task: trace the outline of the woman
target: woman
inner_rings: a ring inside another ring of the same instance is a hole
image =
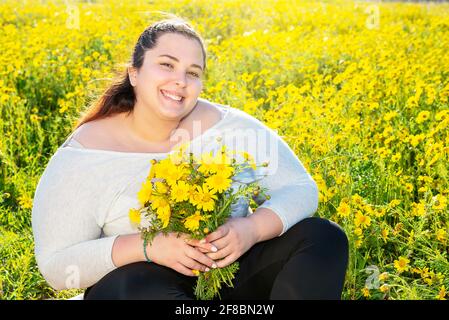
[[[194,299],[193,290],[196,279],[192,270],[208,271],[212,268],[222,268],[238,260],[240,268],[234,280],[234,288],[222,288],[221,299],[340,299],[348,261],[348,240],[342,229],[333,222],[312,216],[318,205],[318,190],[316,184],[293,152],[279,136],[255,118],[235,108],[212,103],[199,97],[206,65],[206,54],[202,39],[184,20],[169,19],[155,23],[142,33],[134,49],[131,65],[121,80],[110,86],[98,101],[80,121],[76,129],[51,158],[38,184],[35,195],[32,221],[35,240],[35,252],[39,270],[54,289],[87,288],[84,299]],[[163,159],[180,143],[189,142],[193,148],[220,148],[220,142],[229,146],[232,141],[243,141],[266,134],[267,138],[254,153],[256,160],[269,159],[271,174],[266,175],[259,183],[269,189],[270,197],[252,213],[247,203],[234,208],[231,219],[202,241],[188,239],[186,235],[178,237],[174,234],[156,236],[151,244],[143,248],[143,240],[129,222],[128,209],[138,206],[137,193],[151,166],[150,159]],[[271,149],[268,159],[261,150],[269,144]]]

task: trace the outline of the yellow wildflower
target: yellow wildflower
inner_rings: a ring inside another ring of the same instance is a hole
[[[193,232],[199,229],[200,221],[206,221],[210,216],[211,215],[203,216],[201,215],[200,211],[196,211],[194,214],[184,219],[184,224],[187,229]]]
[[[253,169],[256,170],[256,164],[253,156],[247,152],[245,151],[244,151],[240,153],[244,158],[246,162],[248,162]]]
[[[368,216],[362,214],[362,212],[358,211],[357,212],[354,219],[354,223],[356,227],[367,228],[371,223],[371,218]]]
[[[213,173],[219,172],[225,176],[229,177],[230,176],[234,173],[234,168],[231,166],[232,160],[230,157],[228,157],[224,151],[219,151],[214,158],[215,168],[215,172]]]
[[[391,208],[393,208],[397,206],[401,203],[401,200],[397,199],[392,199],[394,200],[390,201],[389,206]]]
[[[382,239],[385,241],[383,242],[387,242],[388,234],[389,234],[389,230],[384,228],[385,229],[382,229],[381,233]]]
[[[435,120],[440,121],[444,120],[449,118],[449,109],[445,109],[445,110],[440,111],[436,114],[435,119]]]
[[[337,212],[338,216],[343,217],[348,217],[350,215],[351,211],[351,209],[349,205],[345,202],[341,202],[338,208],[337,207]]]
[[[380,281],[384,281],[388,279],[388,273],[386,272],[384,272],[379,275],[379,279]]]
[[[198,162],[200,165],[198,169],[198,171],[204,174],[212,173],[216,172],[216,166],[215,168],[214,158],[212,154],[212,150],[211,152],[202,154],[200,160],[198,160]]]
[[[217,192],[221,193],[228,189],[231,186],[232,180],[228,178],[227,174],[223,174],[219,172],[211,176],[206,179],[206,183],[211,190],[215,193]]]
[[[399,271],[397,272],[401,273],[408,270],[409,268],[408,263],[409,265],[410,260],[406,258],[401,256],[398,260],[394,260],[394,267]]]
[[[420,187],[418,190],[418,192],[422,193],[426,193],[424,192],[428,191],[428,187],[426,186],[422,186],[424,187]]]
[[[365,286],[362,290],[362,293],[364,297],[370,297],[370,293],[368,288],[366,287]]]
[[[129,211],[129,217],[132,223],[139,224],[140,224],[141,220],[141,215],[139,210],[132,208]]]
[[[386,293],[389,289],[389,285],[385,284],[383,284],[379,289],[381,292]]]
[[[23,209],[31,209],[33,206],[33,199],[26,194],[24,194],[19,197],[18,196],[19,204]]]
[[[419,144],[424,140],[425,136],[424,134],[419,134],[415,136],[414,135],[410,135],[408,138],[408,140],[413,147],[415,147]]]
[[[190,202],[198,208],[198,209],[206,211],[211,211],[214,209],[215,205],[215,200],[217,200],[217,197],[213,191],[214,190],[209,190],[208,186],[204,182],[203,186],[196,186],[196,190],[193,196],[194,197],[190,197]]]
[[[151,181],[148,180],[142,183],[142,187],[138,193],[138,201],[143,205],[150,200],[152,193],[152,185]]]
[[[386,212],[386,209],[384,208],[376,208],[374,211],[375,216],[379,218],[384,216]]]
[[[167,227],[168,225],[171,214],[170,204],[169,204],[168,200],[162,197],[157,196],[153,196],[151,199],[151,208],[156,211],[157,214],[159,219],[163,222],[163,228]]]
[[[162,194],[166,194],[168,191],[168,187],[164,182],[158,181],[156,182],[155,183],[155,188],[158,193]]]
[[[418,115],[416,119],[416,123],[420,124],[424,122],[425,121],[429,120],[430,116],[430,112],[428,111],[421,111]]]
[[[398,113],[395,111],[390,111],[386,113],[385,113],[384,117],[383,117],[385,121],[389,121],[394,118],[398,116]]]
[[[419,203],[412,203],[412,215],[415,216],[420,217],[425,215],[426,213],[425,204],[421,202]]]
[[[443,196],[442,194],[438,194],[438,195],[433,197],[434,203],[432,207],[435,210],[443,210],[446,208],[447,204],[447,197]]]
[[[447,294],[447,292],[444,285],[440,288],[440,290],[437,296],[435,297],[439,300],[446,300],[445,297]]]
[[[397,153],[393,155],[391,159],[392,162],[398,162],[401,158],[401,154],[399,153]]]
[[[184,175],[188,173],[183,164],[178,166],[171,162],[171,158],[167,158],[162,160],[155,165],[155,178],[165,179],[168,185],[174,185],[178,180],[182,179]]]
[[[411,193],[413,190],[413,185],[410,183],[406,183],[405,186],[406,191]]]
[[[173,201],[180,202],[185,201],[189,199],[190,185],[183,181],[178,181],[177,183],[172,185],[171,193],[171,197]]]
[[[445,242],[445,241],[447,237],[447,233],[445,229],[441,228],[437,230],[436,235],[437,240],[441,242]]]
[[[193,269],[192,272],[197,276],[199,276],[200,272],[199,270]]]

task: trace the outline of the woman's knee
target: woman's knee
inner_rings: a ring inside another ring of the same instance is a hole
[[[338,250],[347,254],[348,250],[349,244],[348,238],[343,228],[336,223],[330,220],[324,218],[316,217],[310,217],[305,219],[304,219],[293,226],[298,235],[304,238],[305,237],[308,242],[312,242],[314,245],[318,245],[331,246],[340,249]]]

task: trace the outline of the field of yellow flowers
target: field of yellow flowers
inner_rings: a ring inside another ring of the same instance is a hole
[[[209,56],[204,98],[238,108],[256,117],[278,132],[293,149],[319,185],[320,201],[317,215],[336,221],[345,229],[350,240],[350,261],[342,299],[446,299],[449,287],[448,236],[449,227],[448,198],[449,108],[449,4],[348,1],[252,0],[226,0],[218,1],[180,0],[175,1],[96,2],[52,1],[2,1],[0,7],[2,49],[0,53],[0,299],[57,299],[70,297],[80,292],[76,290],[55,291],[47,285],[36,267],[31,229],[31,209],[35,188],[48,160],[72,129],[79,112],[107,86],[115,71],[123,71],[137,38],[146,26],[160,18],[156,11],[170,12],[189,20],[205,39]]]

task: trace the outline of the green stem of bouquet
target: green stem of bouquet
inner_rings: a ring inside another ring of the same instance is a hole
[[[216,295],[221,299],[220,291],[222,282],[226,284],[229,287],[233,287],[232,281],[239,267],[239,262],[235,262],[230,265],[226,267],[214,269],[210,271],[199,275],[195,289],[195,295],[198,300],[212,300]]]

